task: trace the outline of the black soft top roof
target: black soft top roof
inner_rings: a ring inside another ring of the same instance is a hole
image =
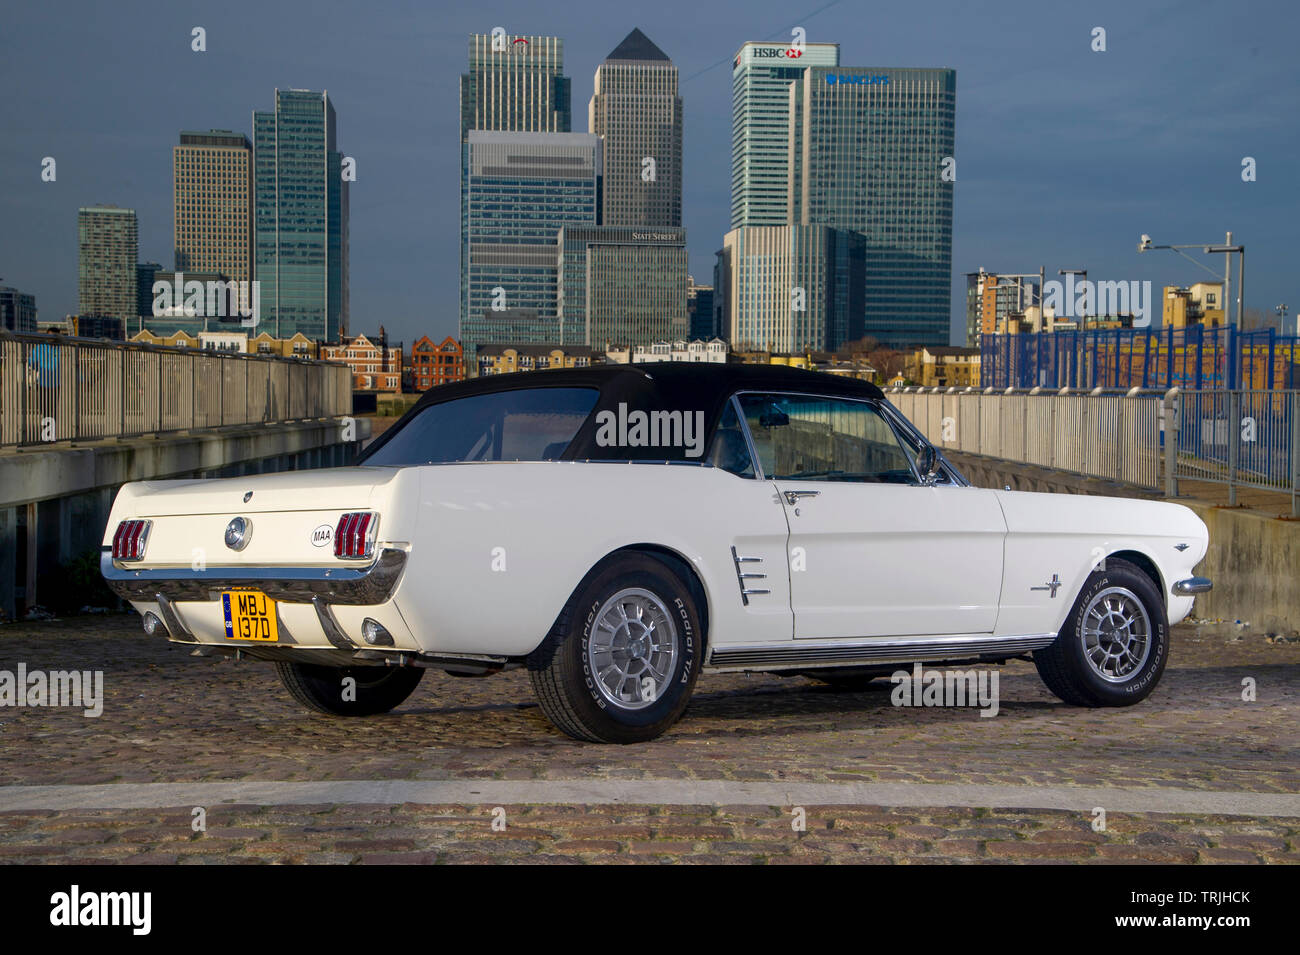
[[[522,388],[547,387],[595,387],[612,395],[621,390],[641,391],[636,382],[646,382],[666,396],[692,395],[696,401],[723,401],[737,390],[785,390],[808,389],[820,394],[880,400],[884,396],[876,385],[856,379],[776,365],[662,362],[637,364],[608,364],[576,369],[553,369],[479,377],[430,389],[423,396],[415,408],[465,396]]]
[[[577,369],[555,369],[480,377],[431,389],[396,423],[368,448],[363,460],[425,407],[472,396],[533,388],[595,388],[599,393],[595,408],[565,454],[565,459],[623,460],[668,460],[687,459],[681,448],[649,447],[609,447],[597,441],[597,418],[603,410],[619,415],[636,411],[701,413],[707,435],[711,436],[731,395],[738,391],[802,391],[821,395],[872,400],[884,399],[881,390],[870,382],[776,365],[663,362],[625,365],[603,365]]]

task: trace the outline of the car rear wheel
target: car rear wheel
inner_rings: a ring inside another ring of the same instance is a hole
[[[1147,697],[1157,684],[1167,662],[1169,643],[1167,615],[1156,584],[1136,566],[1126,561],[1108,557],[1102,568],[1090,574],[1054,644],[1032,654],[1035,664],[1048,689],[1068,704],[1093,707],[1134,705]]]
[[[276,663],[276,669],[283,684],[298,703],[319,712],[341,716],[365,716],[388,712],[406,700],[419,683],[425,670],[417,667],[334,667],[281,661]]]
[[[686,708],[702,662],[702,634],[698,607],[690,586],[665,563],[647,555],[630,553],[613,559],[587,578],[570,600],[544,642],[528,659],[529,676],[543,712],[559,730],[577,739],[591,742],[632,743],[655,739],[673,725]]]

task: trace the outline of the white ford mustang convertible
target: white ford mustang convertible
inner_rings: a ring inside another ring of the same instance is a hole
[[[131,482],[118,493],[105,533],[101,566],[109,585],[143,615],[145,630],[205,654],[226,653],[273,661],[290,693],[304,705],[327,714],[364,715],[389,711],[407,698],[429,667],[468,677],[526,666],[542,710],[560,730],[580,740],[627,743],[653,739],[681,717],[701,671],[770,671],[852,686],[914,662],[993,663],[1031,656],[1047,686],[1070,705],[1122,707],[1150,694],[1167,662],[1170,628],[1211,582],[1192,573],[1209,545],[1206,526],[1191,510],[1173,503],[973,488],[871,384],[772,366],[661,364],[526,373],[479,379],[434,389],[364,452],[356,466],[225,479]]]

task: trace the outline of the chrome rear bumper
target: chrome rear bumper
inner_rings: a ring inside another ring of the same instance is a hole
[[[1176,596],[1188,596],[1208,592],[1212,589],[1213,585],[1211,579],[1200,577],[1192,577],[1176,581],[1172,586],[1172,593]]]
[[[131,569],[114,563],[110,547],[101,550],[101,572],[111,590],[125,600],[155,601],[160,593],[171,601],[204,601],[217,599],[222,591],[255,588],[275,600],[308,603],[319,602],[341,605],[371,605],[384,603],[390,598],[401,576],[407,557],[406,551],[385,547],[371,565],[363,568],[345,567],[313,568],[289,567],[213,567],[198,571],[185,568]]]

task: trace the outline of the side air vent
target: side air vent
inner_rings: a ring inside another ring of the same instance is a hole
[[[735,567],[743,604],[749,606],[749,596],[770,594],[770,589],[750,587],[747,581],[765,579],[767,575],[756,571],[745,571],[744,564],[759,564],[763,563],[763,558],[755,557],[740,556],[734,546],[730,548]]]

